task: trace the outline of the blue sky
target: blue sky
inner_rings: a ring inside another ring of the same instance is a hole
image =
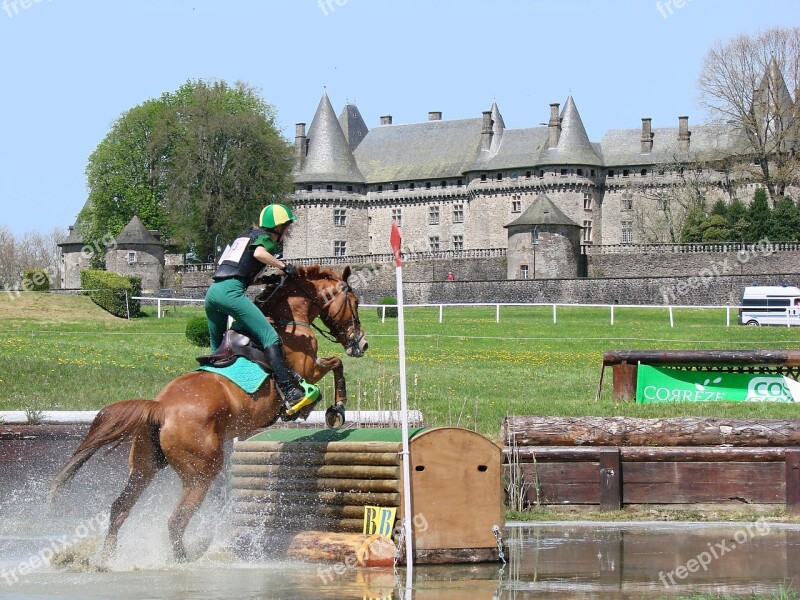
[[[476,118],[496,100],[508,128],[534,126],[549,119],[549,104],[574,97],[591,139],[598,142],[607,129],[640,127],[642,117],[652,117],[654,127],[676,126],[678,115],[690,115],[690,125],[705,120],[697,101],[695,81],[707,49],[715,42],[768,27],[800,25],[800,1],[791,0],[461,0],[457,2],[417,0],[0,0],[0,43],[3,89],[0,99],[0,223],[17,235],[36,230],[44,233],[71,225],[86,199],[85,168],[88,157],[123,111],[178,87],[188,79],[207,78],[247,82],[277,109],[279,126],[287,139],[293,140],[295,122],[309,122],[325,89],[338,113],[346,101],[356,102],[369,128],[378,124],[380,115],[392,114],[395,124],[426,121],[428,111],[443,111],[443,119]]]

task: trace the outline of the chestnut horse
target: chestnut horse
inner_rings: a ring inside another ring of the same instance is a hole
[[[98,449],[130,439],[129,474],[125,488],[111,506],[109,529],[104,543],[102,559],[105,563],[115,552],[118,533],[130,511],[159,469],[169,465],[177,472],[182,484],[182,494],[168,521],[169,535],[174,555],[179,562],[187,559],[183,536],[191,518],[203,501],[212,483],[223,467],[223,441],[269,425],[279,419],[282,401],[271,377],[255,394],[249,394],[223,376],[207,371],[192,371],[168,383],[154,399],[131,399],[110,404],[98,412],[87,434],[53,482],[50,494],[50,501]],[[329,331],[330,336],[344,346],[348,355],[360,356],[367,350],[367,342],[358,315],[358,299],[347,281],[352,271],[348,265],[341,274],[317,267],[299,267],[297,278],[287,278],[259,306],[273,319],[286,348],[287,363],[309,382],[315,383],[330,371],[334,372],[335,401],[326,414],[328,425],[343,424],[346,393],[341,359],[335,357],[317,358],[317,342],[310,325],[319,316]]]

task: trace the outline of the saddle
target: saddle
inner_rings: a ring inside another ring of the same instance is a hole
[[[271,371],[271,367],[262,348],[258,345],[248,336],[233,330],[227,330],[224,334],[220,346],[212,354],[201,356],[196,359],[200,365],[221,368],[229,366],[235,362],[238,357],[244,357],[257,364],[266,371]]]

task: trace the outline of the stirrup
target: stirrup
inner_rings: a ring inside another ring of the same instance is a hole
[[[284,413],[287,417],[291,417],[307,406],[312,405],[317,401],[320,395],[320,390],[318,386],[308,383],[303,379],[298,381],[298,385],[303,389],[303,397],[297,402],[294,405],[285,407]]]

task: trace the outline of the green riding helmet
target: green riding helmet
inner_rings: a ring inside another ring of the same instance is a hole
[[[270,204],[261,211],[259,223],[262,228],[272,229],[286,223],[291,223],[296,221],[296,217],[288,206],[281,204]]]

